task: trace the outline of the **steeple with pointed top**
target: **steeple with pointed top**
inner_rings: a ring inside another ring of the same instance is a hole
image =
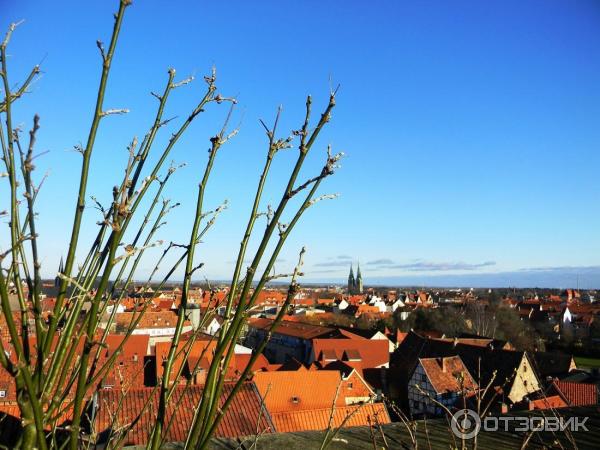
[[[357,274],[355,286],[357,293],[362,294],[363,292],[363,284],[362,277],[360,269],[360,265],[358,262],[357,270]]]
[[[355,290],[356,286],[356,281],[354,277],[353,268],[351,263],[351,265],[350,270],[348,278],[348,294],[353,294]]]

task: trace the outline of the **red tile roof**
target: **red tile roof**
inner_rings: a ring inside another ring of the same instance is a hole
[[[235,358],[235,366],[236,370],[240,373],[244,371],[249,363],[252,354],[248,353],[243,354],[236,354],[234,360]],[[264,355],[260,354],[252,367],[249,375],[252,375],[254,372],[262,370],[268,370],[270,363]]]
[[[322,360],[325,354],[330,361],[334,353],[337,360],[348,360],[350,356],[357,356],[358,353],[361,356],[363,368],[377,368],[389,363],[389,341],[376,339],[374,340],[359,338],[355,339],[313,339],[313,351],[315,360]]]
[[[331,411],[331,407],[327,408],[298,411],[291,411],[275,413],[271,414],[273,421],[278,432],[289,432],[313,430],[323,430],[328,428],[330,424]],[[369,404],[345,406],[339,406],[335,408],[331,425],[335,428],[339,428],[346,417],[351,416],[344,424],[345,427],[364,426],[374,424],[386,424],[391,422],[387,411],[385,407],[382,403]]]
[[[131,423],[142,410],[149,399],[152,405],[145,409],[140,419],[128,434],[123,442],[124,445],[146,445],[154,421],[157,408],[159,391],[152,388],[142,388],[140,389],[131,389],[124,394],[117,391],[100,391],[98,404],[99,408],[95,424],[97,433],[107,432],[110,428],[117,429]],[[233,400],[224,417],[217,428],[215,436],[227,438],[254,435],[257,429],[266,432],[273,432],[274,428],[269,414],[266,410],[261,411],[261,399],[253,383],[249,382],[244,384]],[[184,442],[190,429],[195,409],[201,400],[202,388],[197,386],[190,386],[187,390],[182,386],[177,386],[167,407],[166,424],[172,423],[165,433],[165,442]],[[233,388],[233,384],[225,384],[221,402],[221,406]]]
[[[126,340],[121,350],[120,356],[130,359],[132,359],[136,356],[143,359],[143,356],[148,355],[149,342],[150,336],[141,334],[132,334]],[[124,335],[110,334],[106,338],[105,343],[107,347],[107,356],[110,356],[115,349],[122,343],[125,337]]]
[[[530,409],[540,410],[547,409],[552,409],[565,407],[569,406],[567,404],[560,395],[553,395],[555,396],[550,396],[531,401],[530,404]]]
[[[192,345],[186,361],[186,352],[189,347],[188,341],[180,341],[171,373],[172,380],[185,362],[190,373],[195,368],[207,371],[213,359],[213,355],[218,341],[209,335],[200,334]],[[156,372],[157,380],[162,378],[164,370],[164,362],[167,358],[171,347],[171,342],[157,342],[155,346],[156,366]],[[237,355],[234,354],[229,362],[227,377],[230,381],[235,379],[235,372],[237,365],[236,361]],[[202,385],[203,381],[200,376],[197,382]],[[182,374],[184,376],[185,370]]]
[[[473,392],[477,389],[477,385],[468,370],[459,356],[450,356],[452,357],[432,358],[420,358],[419,361],[423,367],[428,378],[432,386],[438,394],[450,392],[460,392],[462,391]]]
[[[336,331],[332,328],[323,327],[304,323],[282,320],[274,332],[278,334],[296,337],[302,339],[310,339],[335,332]],[[248,327],[257,329],[268,330],[272,326],[273,320],[265,318],[252,318],[248,320]]]
[[[579,383],[566,381],[554,380],[553,385],[554,388],[558,389],[559,393],[565,398],[570,406],[579,406],[594,405],[598,403],[598,392],[595,384]]]

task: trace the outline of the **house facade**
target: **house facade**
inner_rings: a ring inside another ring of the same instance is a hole
[[[410,412],[413,416],[417,415],[438,416],[445,414],[444,406],[449,409],[462,406],[459,401],[476,393],[477,385],[459,356],[439,358],[420,358],[416,367],[409,381],[408,390],[408,396]]]

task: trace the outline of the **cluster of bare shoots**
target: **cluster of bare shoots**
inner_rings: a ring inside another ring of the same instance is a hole
[[[182,369],[176,369],[175,359],[189,354],[197,335],[182,337],[194,274],[203,266],[198,261],[198,245],[226,207],[226,202],[211,210],[205,208],[204,198],[214,163],[221,149],[239,131],[229,126],[237,101],[217,93],[216,71],[204,77],[206,90],[196,106],[172,133],[164,148],[155,149],[155,137],[173,121],[162,117],[170,95],[192,83],[192,77],[176,82],[176,71],[170,68],[162,93],[152,93],[159,103],[151,126],[141,141],[134,137],[127,149],[129,155],[123,177],[113,189],[111,204],[104,206],[92,197],[93,204],[101,215],[97,235],[89,247],[81,242],[80,235],[88,191],[88,178],[97,135],[105,118],[128,113],[126,108],[106,108],[104,98],[121,28],[130,0],[121,0],[108,47],[98,40],[101,63],[101,75],[87,142],[76,147],[82,158],[72,229],[55,304],[49,314],[43,312],[41,266],[37,240],[46,234],[36,228],[36,199],[42,183],[34,181],[35,142],[41,119],[35,116],[27,145],[13,122],[13,104],[23,96],[41,71],[37,65],[17,89],[12,87],[8,72],[7,47],[17,24],[11,25],[1,45],[1,73],[4,98],[0,104],[2,159],[5,165],[10,194],[9,209],[4,212],[10,231],[10,248],[1,254],[0,285],[1,306],[10,339],[0,342],[0,364],[15,380],[18,403],[22,420],[17,445],[21,448],[69,448],[73,450],[92,444],[93,437],[86,403],[113,367],[117,356],[151,304],[152,295],[145,295],[123,333],[125,338],[107,359],[103,357],[107,336],[116,317],[117,304],[123,300],[136,277],[136,271],[146,251],[160,245],[164,249],[143,287],[144,292],[159,292],[180,266],[184,267],[181,299],[175,331],[162,378],[155,389],[159,398],[157,408],[149,401],[140,414],[150,411],[154,417],[148,448],[160,448],[171,425],[166,414],[168,404],[177,400],[175,386]],[[329,148],[321,172],[305,181],[299,180],[300,172],[323,127],[329,122],[336,98],[336,91],[331,91],[327,106],[315,123],[311,120],[312,98],[307,98],[305,116],[300,128],[283,137],[278,137],[279,110],[272,128],[264,125],[268,141],[266,157],[223,307],[225,314],[203,390],[186,443],[186,448],[206,448],[262,349],[258,348],[244,372],[224,400],[224,374],[249,314],[265,284],[277,277],[291,275],[286,301],[273,324],[278,325],[299,288],[304,248],[292,274],[274,275],[274,265],[288,237],[306,210],[317,202],[334,196],[316,195],[323,180],[333,174],[342,155],[333,155]],[[210,105],[229,104],[229,111],[222,127],[210,140],[208,158],[199,186],[189,239],[186,243],[164,242],[157,237],[168,215],[179,204],[163,199],[164,189],[179,166],[165,164],[172,150],[189,127]],[[277,205],[261,212],[263,192],[272,162],[279,151],[297,146],[297,158]],[[127,432],[135,425],[135,421],[115,427],[108,445],[112,448],[120,447]],[[249,241],[256,234],[259,244],[245,267]],[[174,252],[174,263],[156,280],[160,265]],[[266,229],[255,234],[255,222],[264,215],[267,219]],[[214,308],[201,318],[208,321]],[[16,300],[19,308],[14,311],[10,304]]]

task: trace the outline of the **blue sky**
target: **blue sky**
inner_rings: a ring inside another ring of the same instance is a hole
[[[108,203],[112,186],[121,178],[127,144],[134,135],[143,136],[151,121],[156,101],[148,92],[163,89],[167,67],[176,67],[179,78],[205,75],[215,64],[221,93],[239,97],[240,134],[221,151],[207,196],[210,208],[227,198],[231,204],[200,249],[199,260],[207,263],[201,277],[227,279],[239,244],[266,148],[260,117],[271,123],[278,104],[284,105],[281,130],[300,127],[306,94],[312,93],[317,111],[325,105],[331,81],[342,84],[332,121],[315,148],[305,176],[319,169],[327,143],[347,154],[341,170],[324,184],[322,193],[340,192],[340,198],[311,209],[288,243],[278,270],[289,271],[302,244],[307,246],[306,279],[340,281],[346,277],[350,261],[360,261],[365,281],[416,284],[546,285],[575,286],[578,273],[581,287],[600,286],[600,185],[598,181],[600,132],[600,4],[595,1],[439,1],[421,2],[247,2],[137,1],[128,9],[107,92],[106,108],[130,108],[128,116],[110,117],[103,121],[95,151],[88,193]],[[16,83],[33,64],[42,61],[43,76],[16,109],[17,122],[29,127],[34,111],[42,115],[38,149],[51,151],[38,160],[38,177],[48,168],[51,174],[40,197],[39,206],[44,273],[53,275],[69,234],[76,189],[65,181],[80,169],[80,156],[69,150],[87,136],[100,69],[96,38],[108,42],[117,1],[45,2],[0,0],[2,26],[25,18],[11,42],[11,77]],[[207,154],[208,143],[227,111],[214,104],[193,126],[172,155],[174,161],[187,163],[167,190],[167,196],[183,204],[172,214],[160,237],[181,242],[188,239],[197,186]],[[201,80],[173,94],[166,116],[185,117],[203,91]],[[264,201],[277,201],[294,153],[279,155]],[[83,243],[91,241],[99,215],[88,207]],[[141,268],[142,275],[150,270],[158,248]],[[165,130],[157,143],[163,144],[171,131]]]

